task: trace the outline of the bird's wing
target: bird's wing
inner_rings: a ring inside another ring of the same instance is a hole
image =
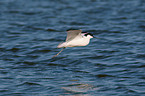
[[[75,38],[81,38],[83,36],[81,34],[82,30],[71,30],[67,31],[67,36],[66,41],[69,41]]]

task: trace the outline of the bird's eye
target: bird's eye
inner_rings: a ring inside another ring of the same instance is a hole
[[[83,35],[85,36],[89,35],[87,34]]]

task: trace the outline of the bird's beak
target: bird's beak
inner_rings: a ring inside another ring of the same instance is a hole
[[[93,38],[100,39],[98,38],[93,36]]]

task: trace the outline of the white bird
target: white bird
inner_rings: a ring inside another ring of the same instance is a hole
[[[60,54],[66,47],[71,47],[84,46],[88,45],[90,41],[90,39],[94,37],[95,38],[91,33],[82,33],[82,30],[76,30],[71,29],[67,30],[67,37],[65,42],[61,43],[56,47],[59,48],[63,48],[60,52],[52,57],[53,58]]]

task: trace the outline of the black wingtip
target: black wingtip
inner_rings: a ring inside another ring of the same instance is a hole
[[[79,30],[81,29],[77,29],[73,28],[74,29],[70,28],[72,29],[68,29],[65,31],[75,30]]]

